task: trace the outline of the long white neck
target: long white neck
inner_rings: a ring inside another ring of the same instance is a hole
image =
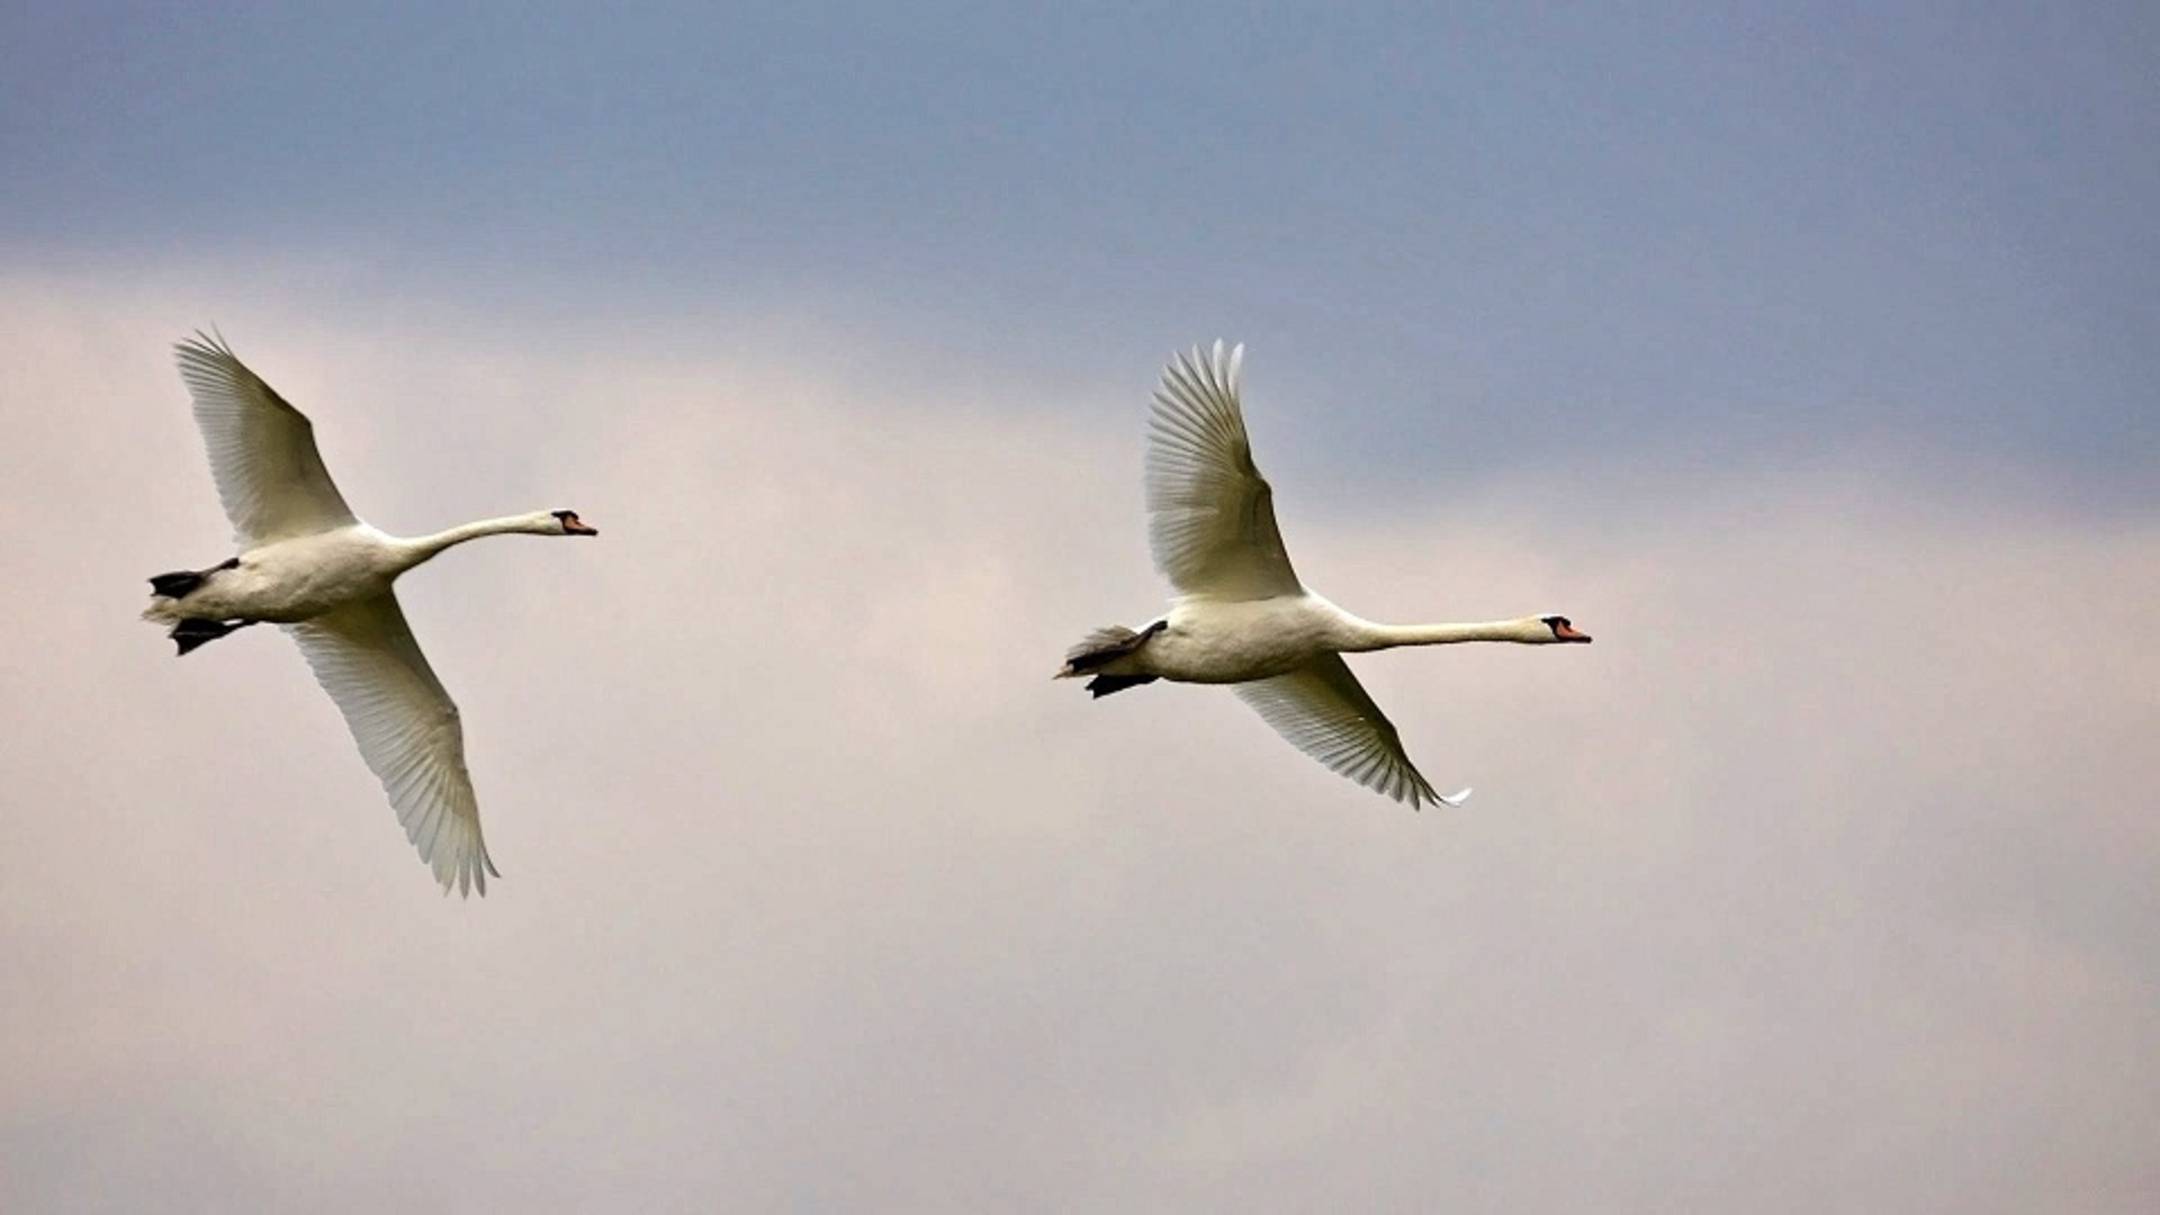
[[[1353,618],[1349,620],[1348,636],[1342,649],[1351,652],[1362,652],[1406,646],[1439,645],[1472,642],[1508,642],[1534,644],[1552,640],[1551,629],[1537,616],[1496,622],[1407,625],[1388,625]]]
[[[454,546],[486,536],[508,534],[561,535],[562,523],[549,510],[526,514],[475,521],[426,536],[403,539],[400,543],[409,557],[408,568],[426,561]]]

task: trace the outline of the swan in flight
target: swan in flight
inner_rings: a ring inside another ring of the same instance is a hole
[[[236,555],[208,569],[157,575],[145,620],[168,626],[181,655],[246,626],[268,621],[286,626],[323,687],[342,712],[366,763],[381,781],[409,839],[443,888],[485,894],[485,878],[498,874],[487,853],[465,760],[459,712],[422,653],[391,589],[396,577],[457,544],[489,535],[594,536],[573,510],[555,510],[480,521],[410,540],[388,535],[355,518],[324,466],[308,419],[238,360],[222,338],[199,335],[175,347],[222,504],[235,529]]]
[[[1254,464],[1238,395],[1243,345],[1226,352],[1220,340],[1209,353],[1196,348],[1168,364],[1154,398],[1146,466],[1146,494],[1154,562],[1177,591],[1168,614],[1139,630],[1116,626],[1098,630],[1070,650],[1057,678],[1092,676],[1086,687],[1096,698],[1156,680],[1229,685],[1284,738],[1337,773],[1416,809],[1428,801],[1458,806],[1471,790],[1440,796],[1409,760],[1396,729],[1352,674],[1341,655],[1403,646],[1492,641],[1535,645],[1592,641],[1563,615],[1540,615],[1487,623],[1396,626],[1373,623],[1346,612],[1301,584],[1292,568],[1276,523],[1270,487]]]

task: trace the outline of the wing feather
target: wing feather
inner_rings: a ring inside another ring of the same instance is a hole
[[[1302,589],[1289,561],[1275,519],[1271,488],[1255,466],[1237,392],[1243,346],[1226,351],[1219,340],[1208,353],[1196,348],[1171,360],[1154,395],[1146,467],[1146,490],[1151,546],[1157,566],[1181,593],[1240,600],[1295,594]]]
[[[393,594],[387,593],[288,627],[320,683],[340,709],[367,764],[381,782],[408,836],[443,888],[485,894],[487,875],[500,876],[487,852],[464,754],[460,713],[422,654]]]
[[[1340,655],[1328,653],[1285,675],[1236,685],[1234,690],[1288,741],[1336,773],[1418,810],[1427,800],[1456,806],[1470,791],[1440,796],[1409,760],[1396,729],[1363,688]]]
[[[193,400],[193,413],[202,435],[221,501],[241,544],[251,546],[349,525],[357,521],[323,465],[309,420],[238,360],[221,338],[199,334],[176,345],[177,364]]]

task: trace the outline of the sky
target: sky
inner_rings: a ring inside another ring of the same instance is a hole
[[[2160,819],[2160,660],[2142,638],[2160,590],[2159,20],[2149,6],[1799,6],[1741,16],[1654,6],[970,7],[284,9],[221,14],[93,4],[0,12],[0,564],[14,644],[0,649],[0,1208],[937,1210],[2149,1210],[2160,1197]],[[485,900],[441,899],[289,641],[256,629],[186,659],[133,619],[149,573],[212,564],[230,551],[169,345],[208,324],[315,421],[327,462],[361,515],[400,533],[526,509],[577,508],[598,542],[476,544],[400,584],[417,635],[459,703],[499,881]],[[1353,664],[1436,786],[1479,788],[1465,810],[1410,814],[1300,757],[1221,689],[1154,686],[1098,703],[1046,677],[1079,635],[1160,611],[1138,492],[1146,398],[1169,351],[1220,336],[1247,342],[1246,411],[1300,575],[1354,612],[1398,622],[1567,612],[1597,645],[1374,654]]]

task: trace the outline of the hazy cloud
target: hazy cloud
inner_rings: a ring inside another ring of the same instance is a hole
[[[1380,654],[1357,665],[1435,782],[1480,786],[1468,810],[1413,815],[1324,773],[1217,690],[1155,687],[1097,704],[1046,677],[1076,634],[1158,610],[1139,511],[1140,418],[1153,369],[1078,362],[1068,381],[800,326],[666,323],[607,333],[447,311],[415,320],[360,294],[312,311],[290,281],[235,276],[207,297],[168,273],[123,283],[17,278],[0,291],[9,439],[0,454],[9,645],[1,649],[0,866],[0,1204],[14,1209],[268,1206],[899,1209],[2140,1210],[2160,1199],[2160,1001],[2155,659],[2143,619],[2160,594],[2160,520],[2053,508],[1981,467],[1919,477],[1929,449],[1877,444],[1706,471],[1615,460],[1379,488],[1297,446],[1296,351],[1254,351],[1253,428],[1303,574],[1354,610],[1390,620],[1565,610],[1600,638],[1593,648]],[[603,530],[596,544],[487,543],[413,575],[402,592],[420,638],[460,702],[501,881],[483,903],[438,899],[327,703],[284,638],[253,631],[180,662],[134,615],[147,573],[223,556],[226,537],[165,345],[213,315],[248,360],[311,413],[345,492],[375,523],[410,532],[499,511],[572,505]]]

